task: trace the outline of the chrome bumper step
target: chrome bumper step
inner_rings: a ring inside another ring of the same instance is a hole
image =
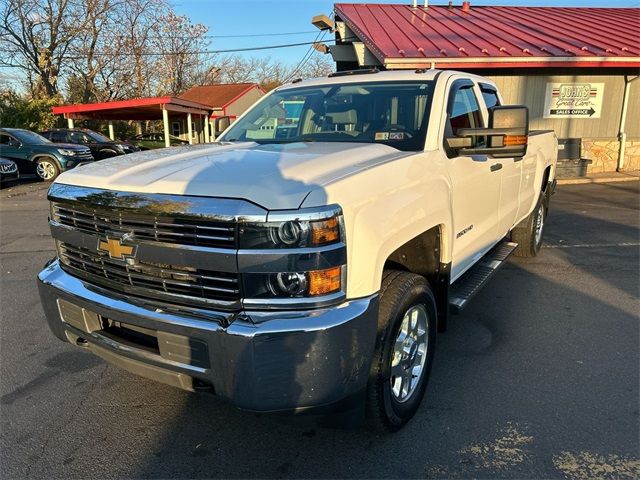
[[[518,244],[513,242],[505,241],[499,244],[491,250],[451,286],[449,300],[451,312],[456,314],[461,312],[468,304],[471,299],[476,295],[495,273],[506,261],[513,251],[517,248]]]

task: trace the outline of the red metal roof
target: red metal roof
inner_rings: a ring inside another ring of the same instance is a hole
[[[343,4],[335,4],[336,16],[346,24],[384,65],[390,68],[410,68],[431,66],[433,61],[438,68],[482,68],[559,66],[640,67],[640,8],[592,8],[471,6],[466,10],[459,4],[451,8],[444,6],[414,7],[410,5],[388,4]]]
[[[66,118],[85,119],[93,118],[98,119],[125,120],[150,120],[162,118],[162,109],[164,108],[170,111],[172,116],[179,115],[184,115],[188,113],[207,115],[211,109],[208,105],[196,102],[169,96],[165,96],[96,103],[56,106],[51,109],[54,114],[64,114]]]
[[[254,88],[261,89],[256,83],[239,83],[237,84],[217,84],[198,86],[194,86],[181,95],[179,98],[194,101],[208,105],[213,108],[220,109],[224,108]]]

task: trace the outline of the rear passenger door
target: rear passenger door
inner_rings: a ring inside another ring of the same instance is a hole
[[[485,155],[460,156],[450,151],[444,141],[444,148],[450,161],[449,168],[452,189],[453,223],[452,279],[456,278],[477,261],[499,239],[498,228],[501,172],[493,167],[494,162]],[[476,94],[475,84],[470,79],[458,79],[453,82],[449,90],[447,106],[447,118],[445,126],[445,137],[455,135],[460,128],[481,128],[485,126],[480,101]]]
[[[502,236],[506,235],[513,226],[517,216],[520,203],[520,186],[522,174],[522,157],[514,158],[503,158],[496,160],[502,165],[501,174],[501,182],[499,208],[499,214],[498,233]],[[487,120],[488,118],[488,111],[495,106],[500,105],[501,103],[496,87],[490,84],[479,83],[480,92],[487,109]]]

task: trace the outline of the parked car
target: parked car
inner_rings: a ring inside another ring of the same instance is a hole
[[[138,135],[128,140],[132,144],[137,146],[141,150],[146,150],[164,148],[165,144],[164,134],[160,133],[147,133],[145,134]],[[170,134],[170,146],[178,146],[189,145],[189,142],[181,139]]]
[[[402,427],[416,412],[424,395],[434,356],[436,333],[445,331],[450,312],[461,311],[511,254],[534,258],[541,250],[547,210],[555,187],[557,140],[553,131],[530,131],[527,106],[503,105],[494,81],[467,73],[432,70],[340,73],[281,86],[263,98],[224,132],[219,143],[165,155],[145,155],[119,169],[97,163],[64,175],[64,184],[54,183],[48,192],[52,205],[51,233],[57,244],[57,255],[39,275],[40,294],[50,329],[60,339],[86,349],[125,369],[188,390],[208,391],[250,411],[313,411],[313,407],[362,405],[372,427],[393,431]],[[295,127],[283,133],[260,126],[279,124],[285,103],[302,102]],[[521,309],[535,308],[535,303],[524,297]]]
[[[63,128],[44,130],[40,134],[55,143],[70,143],[84,145],[88,147],[91,151],[94,159],[98,160],[131,153],[139,151],[139,147],[123,142],[114,141],[100,133],[87,129],[75,128],[73,129]]]
[[[9,159],[0,157],[0,186],[5,186],[9,184],[18,180],[20,175],[19,174],[18,168],[16,163]]]
[[[60,144],[54,143],[40,135],[28,130],[13,128],[0,128],[0,156],[13,160],[16,163],[21,174],[30,174],[35,173],[41,180],[52,181],[62,172],[74,168],[80,163],[94,161],[89,147],[72,144]]]

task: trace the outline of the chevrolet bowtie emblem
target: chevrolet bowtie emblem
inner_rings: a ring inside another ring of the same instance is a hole
[[[135,256],[135,251],[136,247],[122,244],[120,239],[107,237],[106,240],[99,240],[98,245],[98,250],[108,253],[110,258],[117,259],[121,260],[127,258],[131,258]]]

